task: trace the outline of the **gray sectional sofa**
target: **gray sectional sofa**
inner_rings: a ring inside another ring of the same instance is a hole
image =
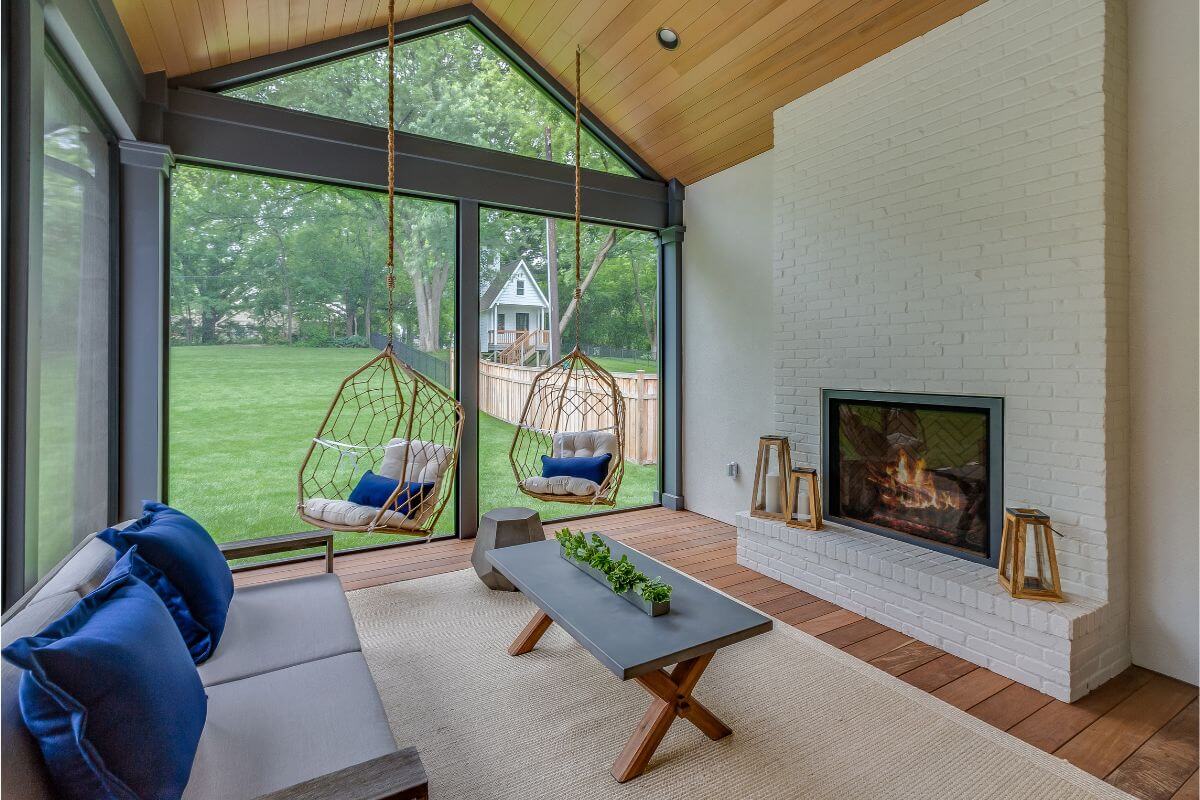
[[[236,589],[220,644],[211,658],[197,668],[208,697],[207,718],[184,798],[190,800],[253,798],[259,797],[426,798],[425,776],[415,750],[396,747],[375,685],[369,672],[343,589],[336,575],[324,574]],[[113,549],[92,535],[7,614],[1,631],[3,643],[40,631],[101,582],[116,559]],[[14,800],[54,798],[38,746],[20,718],[17,688],[21,670],[5,662],[2,674],[2,773],[0,785],[4,797]]]

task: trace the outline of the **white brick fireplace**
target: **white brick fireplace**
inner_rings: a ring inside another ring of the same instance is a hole
[[[1064,537],[1057,540],[1067,604],[1011,600],[996,583],[993,569],[840,525],[813,533],[739,516],[739,561],[1063,700],[1082,696],[1129,664],[1127,628],[1125,447],[1127,438],[1124,7],[1105,0],[994,0],[775,112],[774,425],[791,439],[795,463],[821,466],[821,388],[982,395],[1004,398],[1004,504],[1034,506],[1046,511]]]

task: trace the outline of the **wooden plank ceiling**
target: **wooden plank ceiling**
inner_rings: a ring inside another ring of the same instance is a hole
[[[584,100],[593,112],[662,174],[692,183],[771,148],[773,110],[966,12],[985,0],[477,0],[476,5],[567,87],[573,86],[573,50],[578,41],[585,46]],[[172,77],[385,25],[387,0],[114,0],[144,71],[165,71]],[[460,4],[454,0],[397,0],[397,18],[408,18]],[[672,52],[658,46],[654,33],[663,24],[679,32],[681,45]]]

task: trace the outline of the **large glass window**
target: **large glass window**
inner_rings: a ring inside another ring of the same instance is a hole
[[[501,54],[469,24],[396,45],[396,128],[407,132],[562,163],[574,163],[574,117]],[[226,91],[229,96],[374,125],[385,126],[387,115],[387,50],[381,49]],[[632,176],[627,164],[585,129],[582,139],[583,167]]]
[[[29,317],[25,561],[26,585],[40,578],[86,535],[108,525],[110,509],[110,349],[111,299],[110,142],[100,123],[76,90],[73,80],[51,55],[45,69],[40,258],[29,265]]]
[[[168,497],[197,518],[221,541],[309,529],[296,515],[297,470],[343,378],[374,356],[386,337],[387,198],[383,193],[183,165],[173,173],[171,206]],[[452,204],[397,196],[396,347],[401,358],[444,386],[450,387],[456,291],[455,211]],[[392,535],[338,534],[338,548],[399,541]],[[452,504],[441,517],[438,531],[453,532],[455,514]]]
[[[486,208],[481,213],[479,371],[479,506],[481,513],[502,506],[533,506],[547,519],[609,509],[585,505],[541,502],[518,491],[508,454],[531,382],[540,370],[573,349],[576,323],[573,222]],[[654,234],[587,223],[582,227],[581,268],[583,295],[579,340],[580,348],[615,376],[625,401],[625,473],[616,504],[620,508],[651,504],[659,485],[657,246]]]

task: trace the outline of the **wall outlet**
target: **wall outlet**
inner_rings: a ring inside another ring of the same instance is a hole
[[[737,478],[739,474],[740,468],[738,462],[731,462],[726,466],[727,476],[733,478]]]

